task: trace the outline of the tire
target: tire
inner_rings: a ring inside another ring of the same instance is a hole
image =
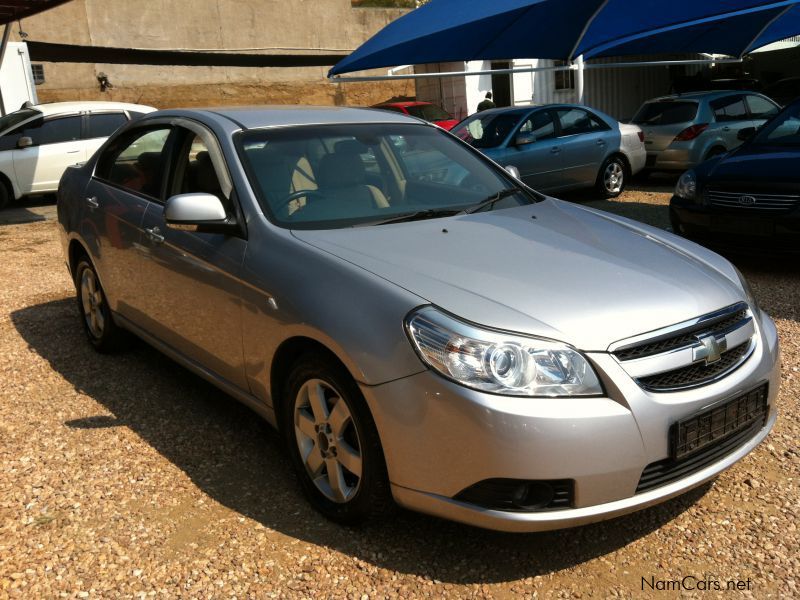
[[[621,195],[625,188],[627,181],[629,171],[625,160],[618,156],[611,156],[603,163],[597,177],[596,186],[597,192],[604,198],[615,198]]]
[[[721,147],[715,147],[709,150],[704,159],[706,161],[719,155],[724,154],[727,150]]]
[[[281,428],[294,470],[305,496],[315,509],[331,520],[345,524],[354,524],[387,516],[394,508],[382,449],[375,424],[357,385],[344,368],[331,358],[321,353],[304,354],[292,367],[282,394]]]
[[[8,185],[0,177],[0,211],[9,205],[13,199],[13,196],[10,190]]]
[[[117,326],[113,319],[107,300],[94,267],[88,258],[84,256],[78,260],[75,272],[76,302],[83,327],[89,341],[98,352],[109,353],[125,349],[130,341],[129,334]]]

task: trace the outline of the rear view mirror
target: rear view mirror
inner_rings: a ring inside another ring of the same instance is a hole
[[[203,193],[188,193],[170,197],[166,204],[164,214],[167,227],[176,230],[211,233],[228,233],[237,226],[230,221],[221,200],[214,195]]]
[[[530,133],[520,133],[515,137],[514,144],[516,146],[522,146],[530,144],[536,142],[536,136]]]
[[[742,141],[747,141],[755,135],[756,131],[756,127],[747,127],[740,130],[737,135],[737,138]]]
[[[23,136],[18,139],[17,144],[17,148],[22,149],[30,147],[34,145],[31,137],[27,136]]]

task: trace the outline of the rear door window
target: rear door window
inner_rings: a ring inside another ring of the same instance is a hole
[[[583,134],[608,130],[607,126],[599,121],[595,116],[582,109],[573,108],[569,109],[559,109],[555,111],[560,125],[561,136],[567,136]]]
[[[86,136],[87,139],[101,138],[108,137],[124,124],[127,123],[127,118],[124,113],[99,113],[88,115],[88,124]]]
[[[715,100],[710,103],[712,109],[717,122],[725,122],[745,120],[749,118],[743,95],[731,96]]]
[[[659,101],[644,104],[632,121],[634,124],[655,126],[679,124],[693,121],[696,118],[699,106],[697,102],[683,101]]]

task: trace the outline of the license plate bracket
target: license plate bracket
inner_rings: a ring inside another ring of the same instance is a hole
[[[765,383],[750,391],[739,395],[677,422],[670,429],[670,455],[673,460],[680,461],[728,437],[748,428],[757,422],[766,420],[767,412],[768,384]]]

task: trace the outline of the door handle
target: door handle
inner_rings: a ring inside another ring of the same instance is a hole
[[[726,126],[721,129],[725,132],[727,132],[731,131],[731,128],[728,126]]]
[[[562,153],[560,147],[554,147],[552,148],[551,149],[551,153],[556,154]]]
[[[85,198],[86,202],[90,209],[95,209],[99,208],[99,202],[97,198],[93,196]]]
[[[605,146],[606,144],[606,142],[604,140],[600,139],[596,141],[596,144],[599,146]]]
[[[165,239],[163,235],[162,236],[161,231],[158,227],[149,228],[144,229],[149,239],[154,243],[158,244],[163,243]]]
[[[75,149],[77,150],[69,150],[65,153],[70,154],[76,154],[80,152],[80,149]]]

